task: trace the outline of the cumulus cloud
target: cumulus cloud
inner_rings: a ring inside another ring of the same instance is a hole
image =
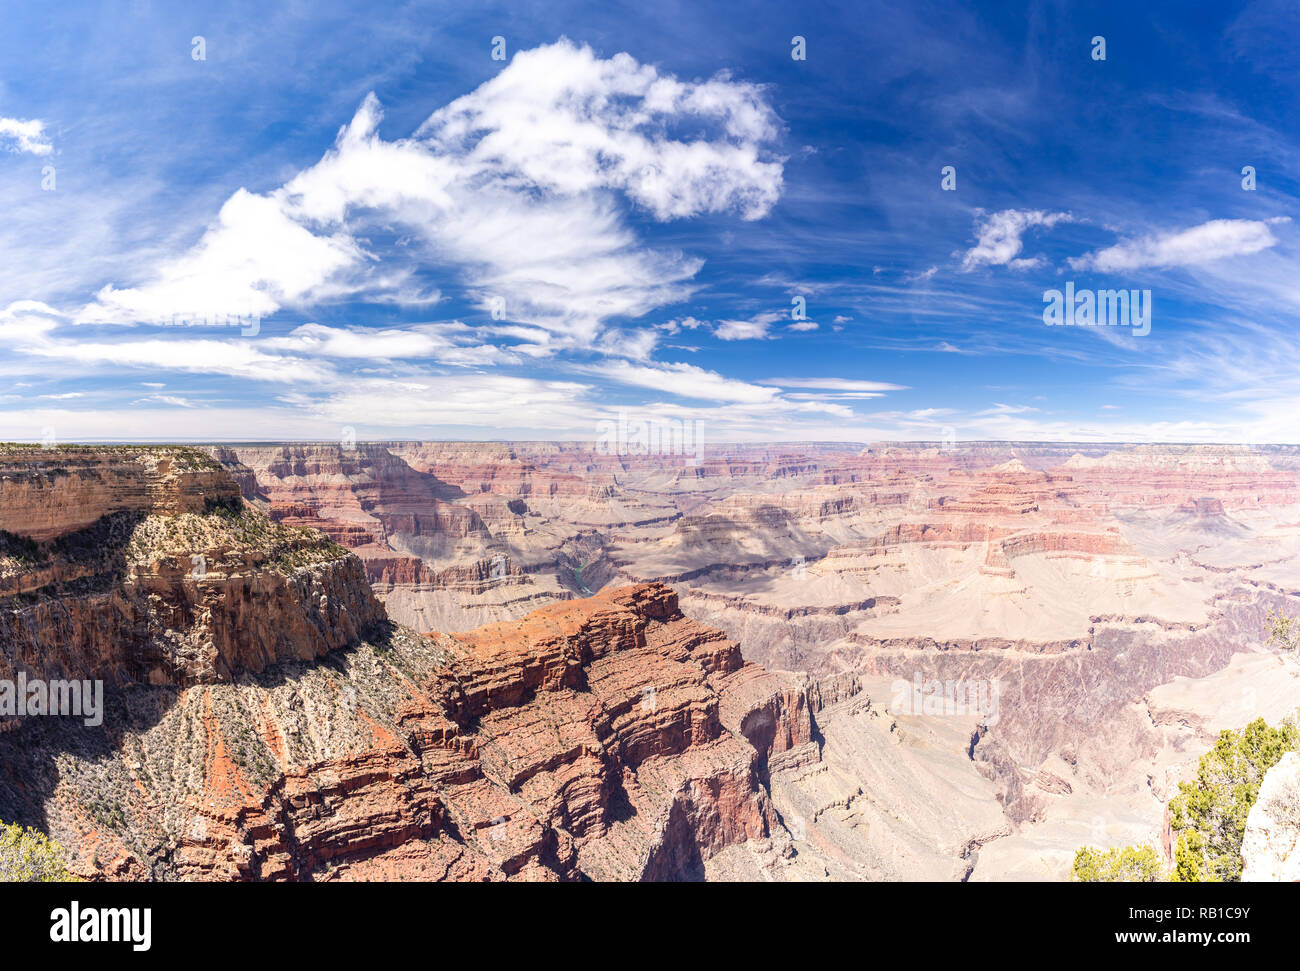
[[[1027,229],[1039,227],[1049,228],[1062,221],[1069,222],[1073,219],[1068,213],[1037,210],[1022,210],[1008,209],[991,214],[977,213],[976,232],[977,244],[964,253],[961,266],[966,272],[983,265],[1011,265],[1015,269],[1024,269],[1038,265],[1038,259],[1017,259],[1023,248],[1022,237]]]
[[[1253,254],[1276,245],[1277,240],[1266,221],[1239,219],[1217,219],[1186,229],[1161,233],[1126,241],[1068,261],[1073,269],[1093,269],[1105,272],[1120,272],[1151,267],[1164,268],[1198,264],[1232,256]]]
[[[715,337],[724,341],[749,340],[763,340],[768,338],[771,325],[784,317],[783,313],[775,311],[761,313],[750,319],[726,319],[717,321],[713,332]]]
[[[646,247],[628,220],[628,208],[639,208],[661,221],[728,211],[747,221],[765,216],[780,195],[784,159],[771,152],[780,128],[761,87],[721,75],[706,81],[682,82],[622,53],[607,60],[564,40],[516,55],[496,77],[432,114],[411,138],[386,141],[377,134],[383,111],[371,94],[320,161],[268,195],[238,191],[191,251],[159,267],[153,280],[128,288],[105,287],[80,317],[87,321],[157,321],[173,314],[271,314],[280,308],[360,293],[371,294],[408,279],[392,262],[408,259],[412,270],[451,269],[484,309],[501,318],[552,333],[552,347],[594,347],[607,320],[638,316],[690,296],[702,261],[675,250]],[[363,242],[369,227],[400,225],[414,242],[400,252],[373,253]]]
[[[72,314],[30,301],[0,311],[0,337],[13,350],[69,376],[97,377],[120,368],[150,379],[171,372],[221,375],[274,387],[274,399],[249,412],[203,392],[175,391],[160,381],[136,382],[130,391],[95,389],[96,413],[142,435],[173,434],[200,413],[208,435],[272,424],[283,433],[320,437],[336,424],[419,436],[462,427],[501,434],[514,427],[590,436],[599,416],[653,394],[681,402],[655,405],[751,435],[769,434],[780,422],[852,418],[852,410],[828,400],[881,393],[816,384],[817,393],[794,394],[685,363],[655,363],[650,358],[664,337],[702,329],[722,340],[754,340],[817,327],[777,309],[740,320],[678,316],[662,324],[638,326],[634,320],[693,294],[701,259],[647,243],[637,224],[724,213],[747,221],[765,217],[781,195],[783,159],[773,151],[782,131],[761,87],[724,75],[685,83],[623,55],[600,59],[590,49],[563,42],[520,54],[493,79],[430,116],[410,138],[381,139],[382,106],[369,95],[320,160],[271,190],[238,189],[187,245],[139,279],[113,281]],[[254,340],[163,326],[174,319],[269,317],[286,308],[302,312],[340,299],[421,307],[441,297],[433,279],[444,289],[453,282],[493,320],[375,325],[319,323],[263,329]],[[551,358],[560,378],[442,371],[519,364],[532,358]],[[21,428],[39,420],[65,426],[68,413],[32,410],[4,417]],[[181,424],[156,420],[168,408],[190,413]]]
[[[0,146],[12,152],[25,153],[44,156],[51,153],[52,145],[44,131],[45,126],[43,121],[35,119],[28,120],[0,117]]]
[[[725,72],[706,82],[685,83],[640,63],[624,52],[602,61],[588,48],[562,42],[519,53],[505,70],[473,92],[435,112],[416,133],[441,154],[464,159],[474,176],[499,185],[529,185],[569,198],[611,188],[620,189],[662,221],[707,212],[735,211],[747,220],[763,217],[777,200],[782,182],[782,159],[764,157],[763,146],[777,137],[778,123],[759,86],[732,80]],[[674,138],[672,132],[703,125],[714,130],[708,138]]]
[[[345,235],[319,235],[289,217],[278,198],[256,195],[240,189],[223,205],[216,222],[189,252],[160,266],[155,281],[142,287],[119,289],[106,285],[79,317],[81,322],[166,322],[174,317],[215,319],[230,316],[260,317],[272,314],[283,305],[298,302],[322,287],[334,274],[362,258],[359,246]]]

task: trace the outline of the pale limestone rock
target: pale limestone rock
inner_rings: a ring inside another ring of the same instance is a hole
[[[1300,882],[1300,753],[1289,752],[1265,776],[1256,802],[1249,813],[1242,849],[1244,865],[1243,881]]]

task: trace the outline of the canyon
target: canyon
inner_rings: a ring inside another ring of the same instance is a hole
[[[1300,706],[1300,665],[1264,642],[1267,610],[1300,611],[1300,449],[1281,447],[1011,443],[849,445],[808,443],[715,446],[702,457],[612,453],[588,442],[366,442],[0,450],[0,674],[102,679],[110,686],[102,731],[52,718],[0,725],[0,818],[38,826],[70,848],[74,873],[93,879],[937,879],[1063,879],[1079,845],[1162,844],[1167,799],[1221,729],[1285,717]]]

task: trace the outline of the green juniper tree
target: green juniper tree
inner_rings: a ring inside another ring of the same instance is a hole
[[[0,823],[0,882],[65,882],[72,879],[64,864],[64,851],[60,845],[35,829]]]
[[[1300,749],[1300,725],[1291,717],[1274,729],[1259,717],[1240,732],[1223,731],[1214,747],[1201,758],[1195,780],[1179,783],[1179,793],[1170,803],[1171,829],[1176,838],[1174,882],[1239,881],[1243,865],[1241,849],[1248,815],[1256,800],[1264,775],[1289,751]]]

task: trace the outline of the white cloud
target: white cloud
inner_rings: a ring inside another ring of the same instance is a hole
[[[22,350],[31,345],[46,340],[49,333],[57,327],[60,315],[57,310],[39,301],[25,300],[12,303],[0,311],[0,342],[10,348]]]
[[[675,249],[647,246],[630,213],[639,208],[660,222],[722,212],[748,221],[765,216],[781,195],[784,159],[771,150],[782,132],[762,87],[721,74],[704,81],[682,82],[624,54],[603,60],[585,47],[564,41],[521,54],[481,87],[433,113],[413,136],[388,142],[377,134],[383,110],[371,94],[320,160],[271,191],[237,190],[189,244],[136,278],[110,283],[70,315],[29,300],[0,312],[0,339],[34,366],[56,367],[63,376],[119,370],[216,374],[285,386],[265,418],[288,430],[352,415],[347,424],[417,429],[420,425],[581,429],[607,402],[592,402],[588,384],[488,375],[430,375],[427,364],[489,367],[587,349],[615,359],[590,368],[609,381],[771,414],[831,408],[782,398],[779,392],[685,364],[649,364],[661,336],[713,326],[692,316],[639,328],[624,322],[690,297],[703,260]],[[104,325],[158,326],[182,318],[214,324],[344,300],[429,305],[442,297],[430,277],[446,275],[494,319],[480,324],[407,324],[376,328],[308,323],[290,330],[262,327],[255,341],[173,327],[145,334]],[[214,435],[235,412],[186,395],[160,393],[162,380],[118,400],[131,406],[131,429],[146,415],[170,406],[200,414]],[[785,314],[769,312],[749,321],[720,321],[716,332],[726,340],[761,336]],[[40,145],[40,123],[23,123],[27,144]]]
[[[706,321],[702,321],[692,316],[688,316],[684,318],[670,320],[654,326],[659,330],[670,335],[677,335],[684,329],[694,330],[708,325]]]
[[[272,314],[283,305],[302,301],[323,285],[332,275],[362,259],[359,247],[346,236],[321,236],[290,218],[277,198],[255,195],[240,189],[223,205],[216,222],[187,254],[161,265],[153,282],[142,287],[121,289],[105,286],[79,316],[79,322],[164,322],[175,316],[212,319],[230,316],[259,317]]]
[[[0,117],[0,147],[6,147],[9,151],[39,155],[49,155],[53,147],[44,132],[44,122],[36,119],[24,120]]]
[[[581,373],[595,374],[619,383],[648,388],[683,397],[719,401],[753,403],[771,402],[777,399],[779,390],[725,377],[697,366],[684,363],[675,363],[650,366],[633,364],[626,361],[612,361],[594,365],[577,365],[574,369]]]
[[[461,365],[481,365],[518,362],[517,356],[493,345],[470,343],[468,329],[461,325],[414,325],[406,329],[340,328],[313,323],[297,327],[286,337],[265,339],[259,343],[262,347],[301,355],[343,359],[387,361],[411,361],[432,359],[441,363]]]
[[[1217,219],[1187,229],[1162,233],[1123,242],[1068,261],[1073,269],[1094,269],[1105,272],[1121,272],[1150,267],[1163,268],[1198,264],[1231,256],[1254,254],[1275,245],[1278,241],[1265,221],[1238,219]]]
[[[499,435],[503,430],[529,428],[594,439],[597,419],[586,397],[591,387],[583,383],[554,381],[490,374],[467,374],[446,376],[426,376],[409,380],[372,379],[353,382],[321,402],[301,392],[283,399],[337,427],[352,426],[360,432],[368,428],[418,437],[435,437],[433,430],[460,426],[491,430]]]
[[[866,400],[884,397],[884,392],[791,392],[785,396],[795,400]]]
[[[563,41],[520,53],[496,77],[433,114],[417,133],[440,153],[464,158],[474,174],[497,184],[529,185],[567,198],[616,187],[664,221],[709,212],[735,211],[748,220],[765,216],[780,195],[783,159],[763,157],[763,146],[778,135],[778,122],[758,85],[734,81],[725,73],[703,82],[683,83],[623,53],[602,61],[588,48]],[[685,140],[671,137],[673,130],[702,125],[715,129],[714,137]]]
[[[979,212],[976,227],[977,244],[963,254],[962,269],[968,271],[982,265],[1005,265],[1015,261],[1015,268],[1022,269],[1037,264],[1037,260],[1016,260],[1023,248],[1022,236],[1026,230],[1032,227],[1042,227],[1049,228],[1062,221],[1068,222],[1073,220],[1068,213],[1037,210],[1022,210],[1008,209],[989,215]]]
[[[271,341],[259,346],[246,339],[224,340],[211,338],[165,337],[103,341],[86,340],[79,335],[72,339],[57,332],[68,324],[68,318],[49,306],[35,301],[19,301],[0,311],[0,339],[15,351],[32,358],[58,362],[64,372],[69,364],[100,370],[105,366],[217,374],[271,382],[322,382],[332,379],[336,373],[329,365],[297,357],[268,353],[264,348],[277,349]]]
[[[715,337],[724,341],[768,339],[770,326],[786,315],[776,311],[761,313],[749,320],[733,319],[718,320],[713,332]]]
[[[553,331],[562,344],[589,348],[595,341],[605,321],[612,317],[639,317],[660,306],[685,300],[695,289],[688,283],[704,262],[680,253],[645,249],[624,222],[613,199],[605,196],[564,199],[532,198],[502,190],[479,189],[465,194],[459,207],[430,229],[439,251],[452,255],[465,269],[465,280],[478,296],[479,305],[487,312],[499,305],[505,318]]]
[[[660,337],[660,328],[643,328],[630,330],[614,329],[606,330],[601,336],[597,349],[607,354],[641,360],[647,360],[657,345]]]
[[[975,413],[976,415],[980,417],[1020,414],[1039,411],[1031,406],[1019,405],[1010,405],[998,402],[991,407]]]
[[[783,159],[770,153],[780,128],[761,87],[720,75],[708,81],[681,82],[623,54],[606,59],[564,40],[517,55],[496,77],[432,114],[413,137],[389,142],[378,137],[381,106],[369,95],[323,159],[268,195],[237,191],[193,250],[158,267],[153,279],[129,288],[105,287],[80,317],[86,321],[160,321],[174,314],[213,316],[224,314],[270,315],[283,306],[304,306],[355,294],[382,301],[385,289],[409,288],[416,270],[451,269],[484,309],[499,310],[493,316],[553,333],[552,349],[598,346],[601,331],[612,317],[635,318],[691,295],[702,260],[679,252],[646,247],[626,219],[629,202],[663,221],[726,211],[748,220],[764,217],[781,194]],[[358,243],[370,227],[409,229],[406,246],[377,254]]]
[[[170,403],[147,402],[124,407],[75,411],[53,407],[10,411],[0,410],[0,441],[39,441],[48,429],[53,430],[58,441],[191,441],[248,440],[260,437],[278,441],[292,437],[310,440],[329,440],[339,435],[339,425],[309,418],[284,408],[252,407],[213,409],[186,409]]]
[[[201,339],[147,339],[118,342],[61,342],[33,348],[31,353],[64,361],[97,366],[122,366],[146,369],[218,374],[270,382],[318,383],[334,378],[334,372],[325,365],[302,359],[270,355],[256,349],[249,341]]]
[[[788,388],[824,389],[838,391],[879,392],[887,391],[906,390],[905,386],[890,383],[831,377],[795,378],[782,377],[768,379],[768,383]]]

